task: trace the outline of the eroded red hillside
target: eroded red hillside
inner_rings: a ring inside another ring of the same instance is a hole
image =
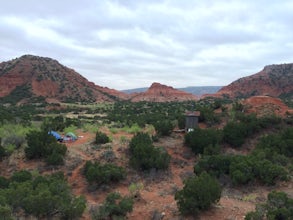
[[[123,96],[120,92],[106,88],[100,87],[89,81],[78,73],[73,70],[62,65],[57,61],[50,58],[47,58],[29,55],[25,55],[21,57],[7,62],[0,63],[0,97],[4,97],[9,95],[17,88],[20,95],[22,92],[28,97],[22,97],[28,99],[34,97],[43,97],[47,100],[52,99],[62,101],[74,101],[99,102],[106,101],[110,102],[115,100],[118,98]]]
[[[273,115],[284,116],[287,114],[292,114],[293,112],[293,111],[278,98],[271,97],[267,96],[253,96],[242,101],[242,105],[243,104],[245,108],[245,112],[250,113],[255,113],[260,116],[267,115]]]
[[[293,64],[282,64],[278,65],[271,65],[267,66],[260,72],[250,76],[241,78],[235,81],[219,90],[216,96],[221,96],[225,95],[231,98],[240,97],[246,97],[264,95],[268,95],[274,97],[278,97],[281,95],[289,95],[293,93]]]
[[[180,101],[195,100],[199,99],[196,96],[190,93],[187,93],[183,91],[175,89],[172,87],[160,84],[156,82],[151,85],[151,87],[145,92],[133,94],[131,101],[137,102],[140,101],[162,102],[175,101]]]

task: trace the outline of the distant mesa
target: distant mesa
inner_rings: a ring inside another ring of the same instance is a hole
[[[175,89],[173,87],[169,86],[163,85],[157,82],[154,82],[147,91],[135,94],[132,96],[131,101],[136,102],[142,101],[157,102],[164,102],[179,101],[198,100],[198,97],[190,93]]]

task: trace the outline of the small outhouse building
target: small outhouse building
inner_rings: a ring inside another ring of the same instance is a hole
[[[200,113],[199,111],[190,111],[185,113],[186,120],[185,121],[185,131],[188,132],[193,131],[195,127],[196,129],[198,126],[198,124]]]

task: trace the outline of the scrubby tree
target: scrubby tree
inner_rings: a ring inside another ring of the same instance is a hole
[[[144,170],[151,170],[152,168],[157,169],[167,169],[169,165],[170,160],[170,156],[166,151],[164,148],[154,147],[152,143],[152,141],[149,135],[144,133],[139,133],[133,137],[130,142],[129,147],[131,155],[130,159],[130,163],[135,169]]]
[[[104,144],[109,142],[110,140],[108,136],[104,133],[99,131],[97,131],[96,134],[95,143],[98,144]]]
[[[4,147],[1,145],[2,140],[1,139],[0,137],[0,160],[6,155]]]
[[[198,128],[193,131],[186,134],[185,137],[185,143],[187,147],[190,147],[195,154],[201,154],[203,153],[205,148],[209,147],[210,148],[216,147],[221,141],[222,137],[222,133],[221,130],[217,130],[212,128],[208,129],[202,129]]]
[[[124,168],[122,167],[117,166],[113,164],[101,164],[97,162],[93,163],[91,161],[87,161],[84,168],[84,174],[89,183],[95,183],[98,185],[104,184],[108,184],[113,182],[117,182],[125,178],[126,176],[126,172]]]
[[[28,146],[25,149],[25,154],[28,159],[35,159],[41,158],[46,159],[49,165],[61,165],[63,162],[63,157],[65,156],[67,149],[65,145],[58,143],[56,139],[51,135],[50,136],[47,132],[41,131],[31,131],[31,132],[27,134],[26,138]]]
[[[27,215],[32,215],[39,219],[47,218],[70,219],[76,219],[81,217],[86,207],[86,201],[84,197],[76,197],[72,194],[69,186],[64,177],[63,173],[56,173],[49,176],[33,176],[27,171],[20,171],[13,174],[9,180],[9,185],[0,190],[0,213],[9,216],[11,211],[20,211]]]
[[[223,140],[234,147],[238,147],[242,146],[245,140],[246,134],[246,128],[244,124],[239,122],[228,122],[224,128],[223,131]]]
[[[154,125],[155,129],[158,135],[163,136],[169,136],[171,133],[174,127],[171,121],[169,120],[161,120],[154,123]]]
[[[92,219],[96,220],[105,219],[124,219],[127,213],[131,212],[133,208],[133,204],[134,202],[132,198],[128,197],[122,197],[119,193],[115,192],[113,192],[108,194],[105,201],[98,209],[93,211],[92,214]]]
[[[209,173],[204,172],[199,176],[191,177],[185,180],[183,189],[179,191],[175,194],[175,200],[177,201],[177,205],[181,214],[186,215],[192,215],[196,216],[201,212],[199,211],[207,210],[211,205],[219,200],[221,196],[221,187],[217,180],[213,177],[208,174]]]
[[[293,199],[288,197],[288,195],[283,192],[273,191],[268,194],[268,195],[266,203],[262,204],[258,204],[255,211],[247,213],[245,217],[245,220],[249,220],[268,219],[284,220],[289,219],[287,220],[293,219]]]

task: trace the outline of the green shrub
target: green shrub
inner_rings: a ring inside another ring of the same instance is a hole
[[[243,123],[235,122],[230,122],[228,123],[227,123],[223,130],[223,140],[234,147],[239,147],[244,143],[246,135],[246,127]]]
[[[96,134],[95,143],[98,144],[104,144],[110,142],[110,140],[108,136],[104,133],[99,131],[97,131]]]
[[[25,149],[25,154],[28,159],[41,158],[45,158],[49,165],[58,165],[63,164],[63,159],[66,153],[67,149],[65,145],[58,143],[56,139],[51,135],[50,136],[47,132],[41,131],[30,131],[32,132],[28,133],[26,138],[27,140],[28,145]]]
[[[5,213],[9,216],[11,214],[11,210],[15,210],[26,215],[32,215],[38,219],[48,218],[69,219],[75,219],[81,217],[83,212],[86,207],[86,200],[82,197],[76,197],[72,194],[68,185],[64,177],[63,173],[58,173],[48,176],[39,176],[33,177],[28,171],[20,171],[15,173],[14,173],[9,181],[11,182],[7,187],[0,190],[0,213]]]
[[[162,121],[158,121],[155,123],[154,124],[155,129],[158,135],[163,136],[169,136],[171,133],[174,127],[172,123],[170,122],[172,121],[166,120],[160,120]]]
[[[230,171],[230,166],[233,157],[228,155],[213,155],[209,156],[206,156],[199,160],[197,164],[195,164],[194,169],[195,174],[199,175],[203,172],[207,172],[212,175],[216,177],[219,177],[224,174],[227,175],[229,175]]]
[[[129,145],[131,154],[130,161],[131,166],[135,168],[135,169],[146,170],[151,170],[152,168],[159,169],[167,169],[169,165],[170,160],[170,156],[169,155],[164,148],[157,148],[152,145],[152,141],[149,135],[144,133],[138,133],[138,134],[134,136],[131,140]]]
[[[10,182],[7,178],[0,176],[0,189],[3,188],[7,188],[8,187]]]
[[[107,219],[124,219],[127,213],[131,212],[133,208],[133,199],[132,199],[128,197],[122,197],[119,193],[113,192],[109,194],[108,194],[104,203],[96,210],[92,212],[92,219],[94,220]]]
[[[15,172],[14,172],[12,176],[11,177],[11,181],[16,182],[23,182],[27,181],[32,180],[32,175],[29,171],[23,170]]]
[[[185,137],[185,143],[187,147],[190,147],[195,154],[200,154],[204,153],[204,149],[208,147],[214,147],[220,143],[222,138],[222,133],[220,130],[212,129],[214,128],[206,129],[202,129],[198,128],[193,131],[186,134]]]
[[[122,167],[117,166],[113,164],[105,164],[103,165],[97,162],[93,163],[91,161],[87,161],[84,168],[84,174],[86,178],[89,183],[95,183],[98,185],[104,184],[108,184],[112,182],[117,182],[125,178],[126,176],[126,172],[124,168]]]
[[[4,147],[1,146],[1,137],[0,139],[0,160],[7,155],[6,154]]]
[[[200,175],[201,176],[195,177],[190,177],[184,182],[184,186],[182,190],[178,191],[175,195],[175,200],[177,201],[177,205],[181,214],[186,215],[192,215],[196,216],[201,212],[199,211],[207,210],[211,205],[219,200],[221,196],[221,188],[219,183],[215,179],[205,172]]]
[[[272,219],[289,219],[287,220],[293,219],[293,199],[288,197],[287,193],[281,192],[273,191],[268,194],[268,195],[266,203],[262,204],[256,206],[256,210],[253,212],[246,213],[245,220]]]

